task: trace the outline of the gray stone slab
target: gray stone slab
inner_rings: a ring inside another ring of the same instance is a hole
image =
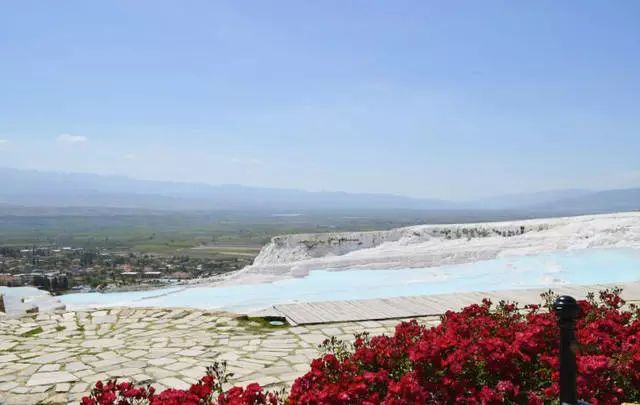
[[[124,341],[120,339],[94,339],[92,340],[86,340],[82,342],[81,346],[87,348],[100,348],[102,349],[107,348],[124,347]]]
[[[29,380],[26,385],[29,386],[37,386],[58,384],[59,383],[74,382],[79,379],[68,372],[64,371],[59,371],[57,372],[53,372],[37,373],[31,376]]]

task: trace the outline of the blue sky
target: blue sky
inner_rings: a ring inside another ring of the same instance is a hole
[[[372,0],[278,1],[70,1],[4,2],[0,5],[0,166],[43,170],[122,174],[142,179],[189,181],[358,192],[386,192],[422,197],[465,199],[501,194],[573,187],[601,188],[640,187],[640,9],[640,2],[587,0],[497,1],[380,1]]]

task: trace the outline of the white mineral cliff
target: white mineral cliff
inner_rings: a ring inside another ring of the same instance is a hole
[[[422,225],[383,231],[285,235],[276,237],[262,249],[252,265],[228,277],[224,284],[266,282],[292,277],[301,277],[316,269],[346,270],[359,268],[376,269],[420,268],[452,264],[466,263],[508,256],[536,255],[544,253],[592,248],[640,248],[640,212],[576,217],[488,223],[448,225]]]

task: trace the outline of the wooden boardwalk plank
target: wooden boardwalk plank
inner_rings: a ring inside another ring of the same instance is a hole
[[[292,323],[299,325],[354,321],[393,319],[426,316],[440,315],[449,310],[459,310],[464,307],[475,303],[480,304],[483,297],[489,298],[496,304],[501,300],[517,302],[521,305],[542,303],[540,294],[549,289],[521,289],[515,290],[425,295],[362,300],[331,301],[287,304],[278,305],[261,312],[268,314],[280,314]],[[587,292],[597,292],[605,288],[611,288],[616,284],[577,286],[563,286],[552,289],[558,293],[571,295],[578,299],[585,299]],[[623,298],[632,301],[640,301],[640,281],[628,283],[618,283],[623,289]]]

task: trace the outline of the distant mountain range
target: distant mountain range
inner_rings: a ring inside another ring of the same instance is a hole
[[[610,212],[640,209],[640,189],[594,191],[579,189],[572,189],[535,193],[508,195],[482,200],[463,202],[432,199],[420,199],[388,194],[360,194],[340,192],[310,192],[292,189],[259,188],[236,185],[213,186],[204,184],[144,181],[121,176],[103,176],[92,174],[75,174],[29,171],[5,168],[0,168],[0,204],[33,207],[97,207],[166,210],[264,210],[369,209],[462,210],[511,210],[532,212],[538,215],[563,213],[572,214]]]
[[[505,209],[542,206],[571,199],[580,199],[594,193],[593,191],[582,189],[565,189],[563,190],[557,190],[529,193],[513,194],[509,194],[496,197],[473,201],[466,204],[470,207],[478,209]]]

